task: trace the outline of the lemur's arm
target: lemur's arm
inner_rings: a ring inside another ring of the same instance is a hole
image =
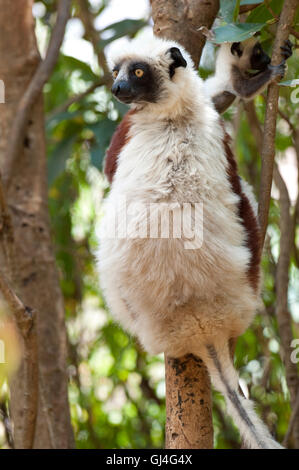
[[[232,80],[234,89],[237,95],[238,96],[244,99],[251,99],[258,94],[262,92],[267,85],[272,81],[279,77],[283,77],[285,70],[285,59],[281,64],[276,66],[268,65],[266,69],[252,76],[244,76],[237,66],[235,65],[232,66]]]
[[[113,135],[108,150],[107,149],[104,165],[104,172],[110,184],[111,184],[115,173],[117,168],[117,159],[122,149],[126,144],[129,140],[129,132],[131,123],[130,121],[131,115],[135,112],[132,110],[127,112],[120,124],[117,126],[116,130]]]

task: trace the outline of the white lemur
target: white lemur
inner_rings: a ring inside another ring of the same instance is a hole
[[[292,54],[292,43],[288,40],[281,49],[284,59],[279,65],[275,66],[271,65],[271,60],[256,38],[250,38],[242,42],[226,43],[221,45],[217,55],[215,75],[208,79],[204,83],[204,88],[207,94],[212,98],[215,108],[219,113],[223,113],[232,103],[237,96],[248,101],[252,99],[257,95],[261,93],[270,82],[284,76],[285,68],[285,62]],[[256,71],[250,74],[250,70]]]
[[[272,81],[284,75],[285,67],[285,62],[292,54],[292,45],[290,41],[286,41],[285,45],[281,48],[284,59],[278,66],[272,66],[270,58],[263,49],[257,38],[251,38],[242,42],[226,43],[221,45],[217,55],[215,75],[208,79],[204,83],[204,91],[212,100],[216,110],[221,114],[230,106],[237,97],[247,100],[253,99],[258,94]],[[106,154],[104,172],[111,184],[117,165],[118,148],[122,138],[125,138],[126,133],[127,121],[126,116],[112,138],[110,146]],[[250,70],[256,70],[256,73],[250,73]]]
[[[247,446],[251,448],[281,448],[254,411],[252,402],[242,397],[238,391],[238,375],[233,365],[228,346],[229,340],[242,334],[251,323],[260,300],[260,242],[255,203],[250,187],[240,179],[232,152],[219,115],[204,92],[203,84],[188,53],[176,42],[154,38],[146,43],[135,40],[109,59],[115,81],[111,90],[121,102],[130,104],[131,110],[124,119],[114,140],[114,152],[118,152],[118,162],[111,189],[106,201],[97,259],[102,289],[110,310],[116,319],[124,328],[137,337],[145,349],[152,354],[164,353],[174,358],[190,353],[202,358],[207,366],[214,385],[225,397],[228,411],[234,419]],[[173,217],[169,223],[171,234],[165,237],[162,225],[172,212]],[[181,234],[182,223],[188,219],[193,228]]]

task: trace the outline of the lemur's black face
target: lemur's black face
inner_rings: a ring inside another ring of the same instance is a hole
[[[118,64],[113,70],[113,76],[115,80],[111,90],[118,100],[127,104],[138,101],[156,102],[158,95],[158,78],[153,70],[148,63],[140,61],[141,62],[131,62],[127,64]]]
[[[260,70],[265,70],[267,66],[271,61],[270,57],[268,55],[263,49],[260,43],[258,41],[253,48],[251,58],[251,68],[257,70],[262,71]]]
[[[114,83],[111,89],[112,92],[118,100],[126,104],[137,103],[154,103],[158,102],[163,90],[163,81],[165,78],[158,68],[145,61],[122,61],[113,68],[113,73]],[[174,47],[166,51],[170,59],[167,65],[166,75],[168,80],[172,80],[176,67],[186,67],[187,63],[178,48]]]
[[[261,71],[265,70],[267,66],[271,61],[270,57],[267,54],[263,49],[260,43],[256,42],[252,48],[252,45],[248,45],[244,47],[241,42],[234,42],[231,47],[231,51],[233,55],[237,55],[240,58],[246,57],[246,62],[248,59],[248,68],[256,70]]]

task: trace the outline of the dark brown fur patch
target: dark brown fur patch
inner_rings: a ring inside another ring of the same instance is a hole
[[[123,147],[128,143],[129,139],[129,132],[131,124],[131,116],[137,111],[133,110],[129,110],[126,114],[123,119],[117,127],[113,135],[111,140],[110,145],[106,153],[104,168],[104,172],[109,182],[112,183],[113,178],[117,168],[117,160],[120,153]]]
[[[228,166],[227,173],[233,192],[240,197],[239,208],[239,216],[245,229],[247,236],[246,245],[250,251],[251,255],[250,264],[249,264],[247,273],[250,284],[254,290],[257,290],[259,282],[260,272],[260,231],[257,218],[251,205],[249,200],[242,190],[241,181],[239,176],[236,162],[230,146],[230,137],[225,131],[223,140]]]

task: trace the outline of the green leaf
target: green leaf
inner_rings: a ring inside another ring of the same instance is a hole
[[[113,98],[113,102],[116,109],[121,117],[123,117],[129,110],[130,109],[128,105],[124,104]]]
[[[101,31],[101,35],[108,35],[109,37],[100,40],[99,46],[102,50],[105,46],[115,40],[124,36],[128,36],[132,37],[143,27],[147,24],[144,20],[127,19],[112,24],[105,28]]]
[[[236,2],[235,0],[220,0],[220,14],[223,19],[226,23],[231,23],[233,20],[234,13]]]
[[[233,21],[236,22],[239,14],[240,4],[240,0],[237,0],[236,3],[235,8],[233,14]]]
[[[95,138],[95,145],[91,149],[91,163],[99,169],[101,170],[104,157],[112,136],[118,123],[116,121],[112,121],[108,119],[105,119],[94,125],[89,126],[89,129],[93,131]]]
[[[215,36],[213,41],[216,43],[231,42],[241,42],[253,36],[256,32],[261,30],[265,25],[264,23],[234,23],[228,24],[224,26],[218,27],[213,30]]]
[[[276,149],[282,152],[286,150],[288,148],[292,146],[292,138],[291,136],[287,136],[280,133],[278,133],[276,134],[275,143]]]
[[[246,20],[246,22],[250,23],[255,22],[261,22],[265,23],[268,21],[273,19],[273,16],[269,9],[267,8],[265,4],[261,4],[261,5],[254,9],[248,16]],[[273,1],[269,2],[269,6],[277,16],[279,15],[282,7],[283,1],[284,0],[271,0]]]
[[[291,79],[293,80],[288,80],[279,82],[278,84],[282,86],[289,87],[295,87],[299,85],[299,79]]]
[[[48,181],[49,187],[53,183],[60,174],[65,170],[65,166],[68,159],[71,156],[73,145],[77,137],[76,135],[73,135],[68,138],[63,140],[56,145],[53,150],[49,156],[48,163]]]
[[[72,56],[62,55],[62,60],[66,68],[70,71],[79,71],[82,79],[86,81],[96,81],[98,80],[98,76],[94,73],[88,64],[73,57]]]
[[[241,0],[240,6],[241,5],[247,5],[254,4],[263,3],[263,0]]]
[[[63,111],[52,116],[50,115],[48,119],[46,121],[46,128],[47,132],[49,132],[59,124],[64,121],[67,121],[72,119],[82,114],[81,111],[67,112],[69,111]]]

